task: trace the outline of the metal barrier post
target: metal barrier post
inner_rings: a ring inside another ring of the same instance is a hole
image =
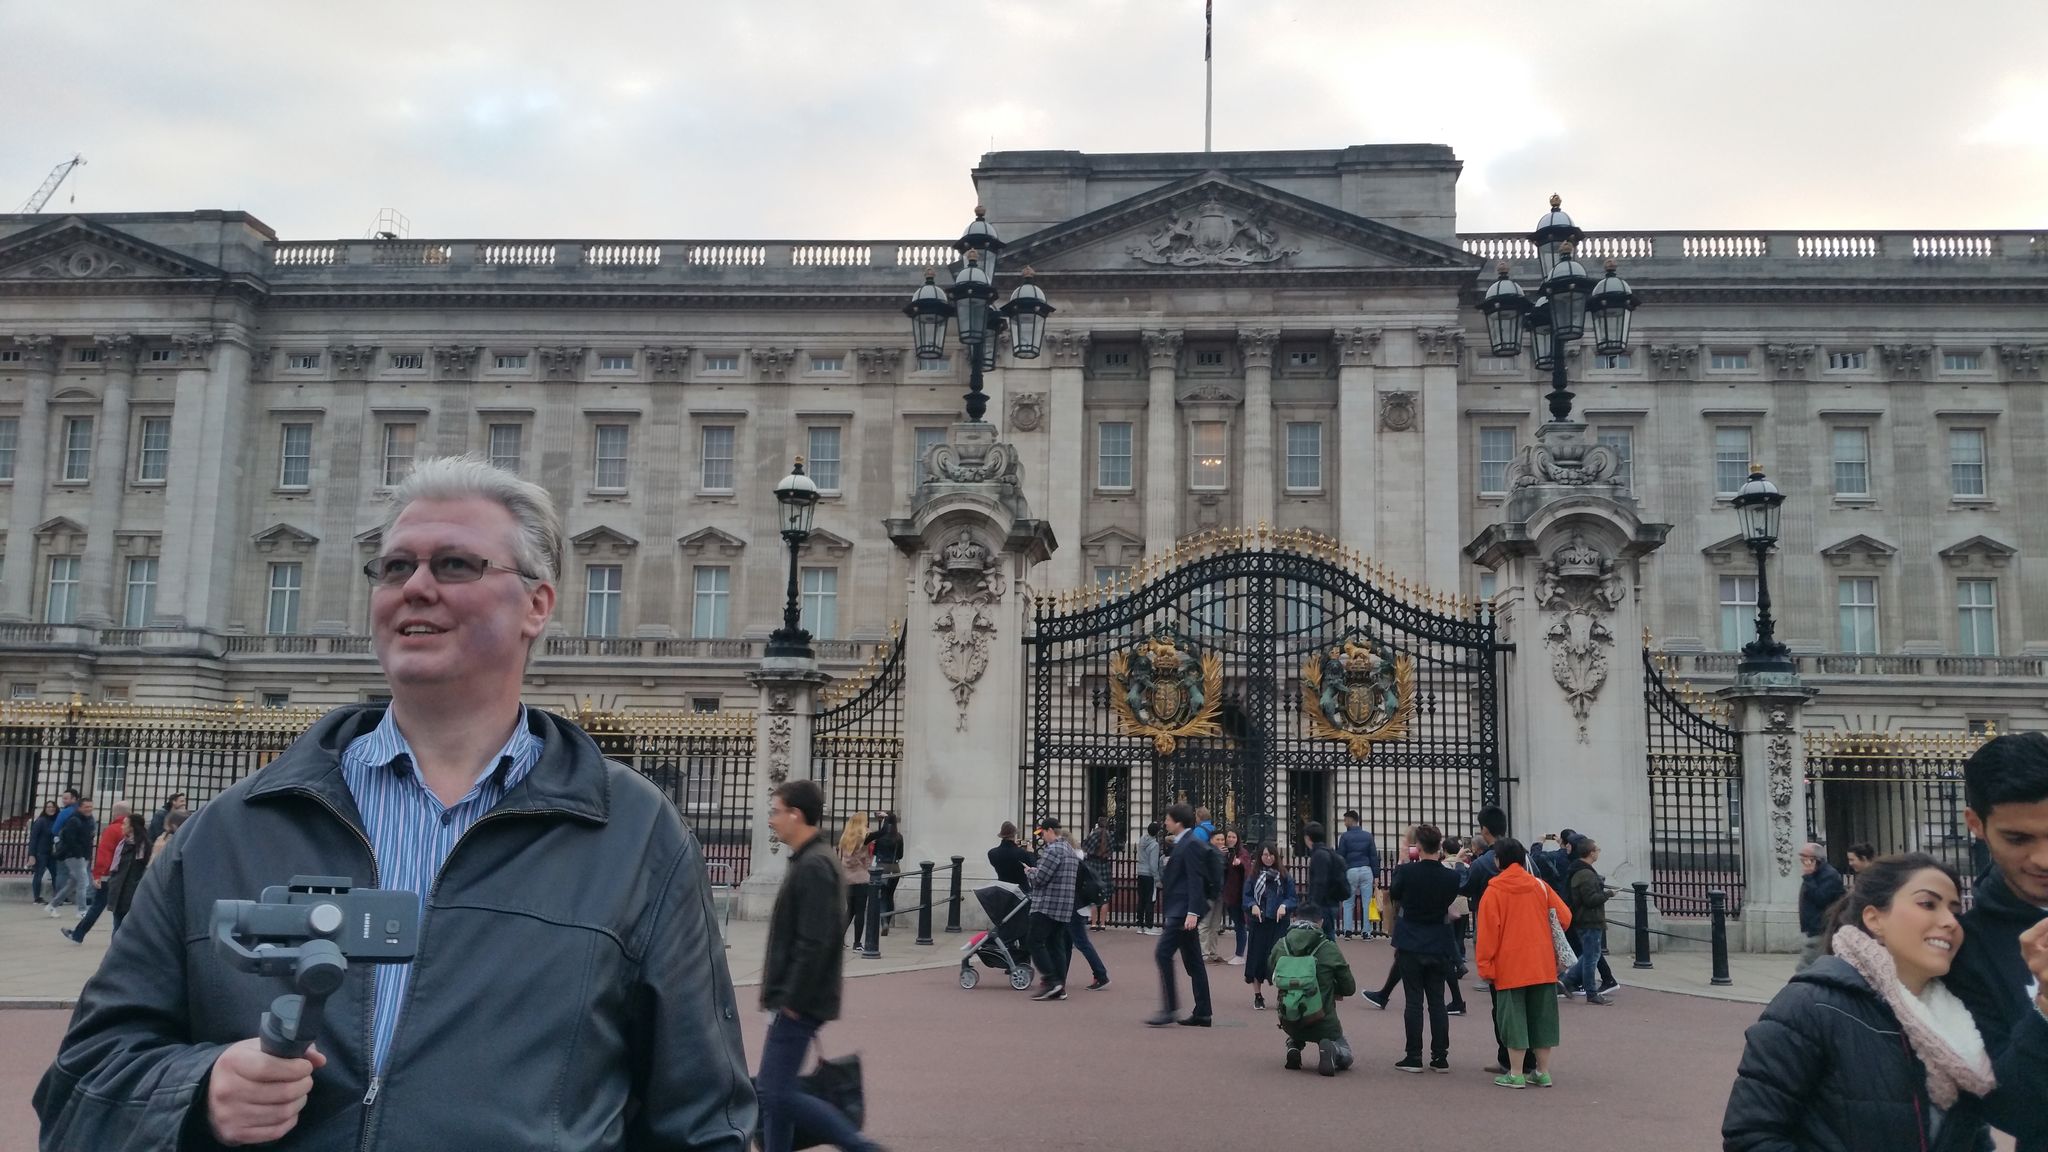
[[[951,857],[951,874],[949,884],[948,911],[945,933],[953,934],[961,933],[962,868],[964,860],[962,856],[956,855]]]
[[[930,946],[934,944],[932,933],[932,917],[934,862],[929,860],[920,861],[920,887],[916,945]]]
[[[863,937],[862,957],[871,959],[880,958],[879,943],[882,915],[881,907],[886,891],[886,877],[880,861],[871,861],[869,877],[870,891],[865,910]]]
[[[1649,904],[1649,883],[1633,882],[1635,916],[1634,931],[1634,945],[1635,953],[1633,965],[1635,969],[1653,969],[1650,955]]]
[[[1712,960],[1711,985],[1726,986],[1732,984],[1728,961],[1726,923],[1726,893],[1720,890],[1710,890],[1708,894],[1710,911]]]

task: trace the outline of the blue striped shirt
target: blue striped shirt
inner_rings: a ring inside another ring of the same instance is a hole
[[[341,758],[341,770],[361,815],[378,868],[378,885],[385,889],[413,891],[421,898],[423,930],[428,895],[450,852],[470,826],[499,803],[535,766],[544,743],[530,731],[523,704],[511,739],[479,772],[469,792],[452,806],[444,806],[419,778],[410,746],[400,732],[389,708],[375,730],[350,742]],[[381,1076],[409,981],[410,963],[376,966],[373,1020],[373,1076]]]

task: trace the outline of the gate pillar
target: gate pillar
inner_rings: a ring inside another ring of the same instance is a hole
[[[1738,675],[1737,683],[1716,693],[1734,707],[1732,721],[1742,741],[1744,771],[1742,803],[1746,894],[1739,922],[1741,950],[1749,952],[1798,952],[1804,940],[1797,919],[1802,876],[1797,854],[1807,835],[1807,792],[1803,779],[1806,760],[1801,712],[1818,690],[1803,686],[1796,674]]]
[[[890,537],[912,561],[906,623],[904,759],[898,796],[907,860],[943,860],[956,853],[976,859],[1018,809],[1018,770],[1023,757],[1024,633],[1030,610],[1029,575],[1057,546],[1051,527],[1032,516],[1020,488],[1021,467],[1016,453],[986,421],[952,424],[947,441],[932,448],[925,462],[929,479],[915,491],[910,515],[886,521]]]
[[[1652,880],[1650,802],[1644,769],[1647,738],[1642,706],[1644,670],[1638,654],[1640,562],[1663,544],[1668,525],[1643,522],[1631,497],[1612,480],[1616,462],[1609,448],[1584,444],[1584,424],[1551,423],[1538,430],[1539,444],[1525,449],[1509,474],[1514,485],[1503,522],[1489,526],[1465,548],[1468,557],[1498,573],[1495,617],[1502,641],[1514,645],[1502,692],[1507,719],[1510,833],[1526,842],[1568,827],[1595,838],[1602,846],[1601,870],[1618,884]]]
[[[812,717],[819,688],[830,678],[808,657],[768,657],[748,677],[759,692],[753,757],[754,787],[750,789],[750,858],[747,878],[740,884],[738,916],[743,919],[767,920],[784,875],[788,855],[770,833],[768,817],[772,791],[792,776],[808,776],[811,762]],[[835,827],[820,830],[836,838]]]

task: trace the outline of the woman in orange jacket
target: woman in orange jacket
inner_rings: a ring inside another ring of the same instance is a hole
[[[1510,1058],[1494,1083],[1517,1090],[1531,1085],[1547,1087],[1553,1084],[1548,1068],[1550,1052],[1560,1040],[1555,987],[1559,971],[1549,915],[1554,912],[1562,928],[1570,925],[1570,911],[1550,886],[1526,872],[1527,850],[1519,841],[1505,837],[1493,845],[1500,872],[1488,885],[1478,910],[1475,958],[1479,974],[1492,985],[1497,1030]],[[1535,1067],[1526,1077],[1520,1073],[1525,1051],[1533,1051]]]

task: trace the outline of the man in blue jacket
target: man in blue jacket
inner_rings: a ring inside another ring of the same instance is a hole
[[[1374,881],[1382,869],[1373,834],[1363,827],[1359,811],[1351,810],[1343,814],[1346,829],[1338,838],[1335,849],[1343,859],[1350,896],[1342,905],[1340,921],[1340,936],[1370,935],[1369,922],[1364,915],[1368,901],[1372,898]]]
[[[1800,927],[1805,939],[1795,972],[1802,972],[1826,952],[1826,914],[1833,905],[1845,895],[1846,887],[1839,873],[1827,860],[1822,845],[1810,842],[1801,847],[1800,859],[1803,876],[1798,904]]]
[[[1195,813],[1182,803],[1167,808],[1163,822],[1173,847],[1168,856],[1161,882],[1163,932],[1154,950],[1162,987],[1162,1009],[1146,1021],[1153,1026],[1177,1024],[1195,1027],[1211,1027],[1212,1010],[1209,985],[1197,942],[1198,927],[1211,902],[1205,889],[1206,857],[1214,849],[1194,835]],[[1177,954],[1189,977],[1193,1001],[1192,1013],[1184,1018],[1178,1017],[1178,991],[1172,963]]]
[[[2034,978],[2023,956],[2025,947],[2048,948],[2048,735],[2031,732],[1998,736],[1980,747],[1965,765],[1966,822],[1974,839],[1988,848],[1994,867],[1976,886],[1972,908],[1962,919],[1965,935],[1945,983],[1966,1003],[1993,1058],[2010,1045],[2021,1021],[2028,1012],[2048,1013],[2048,994]],[[2048,1152],[2048,1083],[2012,1084],[2002,1081],[1986,1103],[1989,1121],[2019,1138],[2018,1152]]]

